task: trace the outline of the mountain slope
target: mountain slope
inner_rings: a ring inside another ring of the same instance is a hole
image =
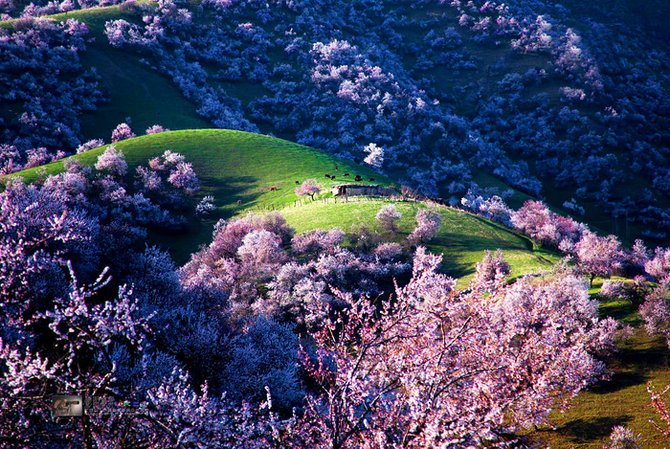
[[[565,99],[560,89],[572,86],[582,75],[562,76],[552,51],[515,51],[510,44],[517,31],[482,29],[459,25],[459,11],[436,2],[414,1],[418,6],[381,2],[389,27],[370,22],[369,33],[363,36],[342,25],[356,8],[349,10],[322,31],[313,33],[303,25],[309,8],[286,12],[280,5],[262,14],[263,6],[234,5],[222,12],[208,5],[204,12],[190,5],[194,27],[170,26],[170,14],[154,13],[145,1],[54,15],[51,19],[75,18],[88,23],[91,40],[81,58],[85,66],[97,68],[101,87],[111,100],[81,118],[83,139],[106,138],[116,124],[129,118],[136,134],[156,123],[171,129],[200,128],[211,126],[197,111],[203,111],[217,126],[239,129],[253,129],[360,159],[363,145],[377,141],[387,149],[387,170],[399,179],[410,180],[443,197],[462,195],[471,181],[502,190],[539,177],[544,190],[531,196],[545,196],[554,209],[574,197],[587,213],[576,217],[603,231],[616,233],[628,243],[666,221],[663,210],[670,204],[661,190],[652,190],[647,171],[639,168],[641,159],[630,152],[632,143],[615,135],[627,121],[623,117],[602,119],[605,103]],[[142,27],[142,14],[165,21],[165,38],[146,45],[127,43],[118,48],[111,46],[104,32],[106,22],[121,19]],[[318,85],[314,78],[316,60],[310,56],[311,45],[324,44],[344,60],[332,62],[333,67],[341,63],[360,71]],[[359,76],[374,80],[376,68],[387,81],[369,87],[380,94],[339,105],[348,93],[341,88]],[[582,25],[583,40],[577,40],[580,64],[605,64],[590,53],[589,42],[607,35],[591,36]],[[290,26],[282,22],[295,19],[300,17],[299,50],[286,51]],[[416,98],[436,110],[424,118],[417,109],[402,117]],[[386,112],[374,99],[389,93],[398,104]],[[553,41],[562,43],[565,23],[554,22]],[[519,187],[509,202],[516,208],[528,195]],[[496,17],[483,5],[472,17]],[[630,130],[629,140],[651,134]],[[351,46],[338,49],[335,43],[349,39]],[[533,6],[539,14],[546,5],[538,1]],[[598,21],[603,11],[588,12]],[[646,216],[642,222],[635,216],[643,211]],[[326,23],[329,17],[310,19]],[[522,175],[526,162],[530,171]],[[334,14],[330,6],[323,13]],[[511,13],[499,13],[509,20]]]
[[[129,119],[133,128],[138,133],[155,124],[159,124],[170,129],[206,128],[212,125],[197,114],[195,105],[188,101],[170,79],[153,69],[134,54],[112,47],[104,33],[105,23],[110,20],[122,19],[137,23],[139,19],[132,6],[123,4],[119,5],[79,10],[44,17],[49,20],[64,21],[71,18],[85,23],[89,30],[86,50],[81,53],[82,65],[95,69],[99,77],[99,87],[108,99],[95,110],[80,117],[83,140],[100,138],[107,140],[116,125]],[[17,20],[0,21],[0,27],[9,28],[13,27]],[[140,4],[149,2],[136,2]]]

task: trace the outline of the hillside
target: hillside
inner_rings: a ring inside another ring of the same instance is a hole
[[[295,183],[311,177],[317,178],[324,189],[339,182],[346,182],[345,172],[376,178],[375,183],[390,185],[390,180],[350,161],[338,159],[317,150],[272,137],[237,131],[208,129],[173,131],[129,139],[116,144],[132,168],[168,149],[184,154],[200,175],[203,190],[196,196],[214,195],[219,217],[239,216],[249,211],[279,210],[297,232],[338,227],[346,231],[362,225],[378,230],[375,216],[378,210],[390,201],[381,199],[353,198],[348,202],[325,195],[316,201],[298,201],[294,193]],[[598,448],[614,424],[627,424],[637,431],[644,431],[647,447],[661,447],[661,443],[648,421],[653,414],[645,410],[647,399],[644,393],[645,382],[651,380],[660,385],[669,380],[667,368],[655,359],[666,357],[667,350],[657,341],[637,331],[635,339],[625,345],[622,354],[612,362],[616,372],[614,379],[580,395],[568,413],[556,413],[554,419],[558,426],[556,431],[544,429],[529,436],[559,447],[567,447],[578,443],[581,447]],[[487,249],[502,249],[511,266],[513,276],[548,268],[559,259],[555,253],[538,248],[527,238],[500,225],[467,213],[442,206],[436,207],[444,219],[439,234],[428,246],[430,250],[444,255],[442,270],[452,276],[462,278],[459,285],[465,288],[475,266]],[[203,222],[191,216],[188,233],[176,235],[154,235],[153,239],[172,252],[178,262],[185,262],[198,245],[209,241],[214,218]],[[401,240],[413,229],[416,210],[427,206],[419,202],[407,201],[393,201],[402,214],[397,239]],[[638,326],[640,320],[627,302],[604,303],[601,312]],[[31,183],[39,176],[38,172],[56,173],[62,169],[62,160],[46,166],[17,173]],[[86,164],[93,164],[105,146],[72,157]],[[335,182],[322,176],[326,173],[338,173]]]
[[[670,46],[664,20],[670,7],[657,0],[638,8],[632,0],[617,0],[610,5],[563,0],[470,0],[374,0],[265,2],[260,0],[130,0],[111,6],[100,0],[35,0],[20,19],[0,20],[0,301],[0,375],[0,393],[15,385],[22,398],[71,389],[83,380],[129,397],[148,398],[161,413],[115,434],[127,444],[145,447],[156,434],[170,447],[180,425],[169,417],[179,416],[193,441],[213,448],[241,440],[253,447],[282,446],[279,437],[301,441],[289,447],[366,447],[391,439],[419,447],[458,445],[473,447],[512,446],[507,437],[553,448],[613,449],[606,445],[615,426],[626,426],[641,439],[629,449],[665,449],[669,440],[654,423],[664,412],[651,408],[648,387],[670,385],[670,267],[670,202]],[[33,409],[7,401],[0,414],[0,441],[18,433],[25,448],[36,433],[15,423],[28,423]],[[394,196],[333,196],[333,186],[352,183],[382,186]],[[120,129],[125,133],[93,170],[70,169],[66,176],[43,179],[62,172],[68,159],[94,166]],[[19,17],[29,0],[0,0],[0,18]],[[57,448],[78,443],[78,429],[56,431]],[[296,187],[313,178],[321,190],[312,197],[296,195]],[[197,399],[205,408],[195,409],[156,391]],[[474,273],[486,252],[501,249],[507,261],[486,259]],[[226,404],[250,400],[246,416]],[[414,251],[420,230],[429,253]],[[307,398],[316,401],[284,421]],[[202,211],[205,196],[213,198],[214,210]],[[33,185],[7,184],[14,175]]]
[[[442,269],[447,274],[461,280],[459,285],[465,287],[474,272],[474,267],[482,258],[486,250],[501,249],[511,266],[513,277],[528,273],[550,268],[560,258],[555,252],[536,247],[531,240],[503,226],[474,215],[443,206],[436,206],[442,217],[442,224],[440,232],[427,246],[431,251],[444,255]],[[331,201],[327,202],[317,202],[298,207],[289,207],[281,212],[287,220],[299,233],[313,229],[338,227],[344,230],[363,224],[377,231],[378,227],[374,216],[387,201],[379,200],[365,200],[335,203]],[[401,215],[397,240],[402,240],[411,232],[416,224],[414,218],[417,210],[428,206],[419,202],[394,202]]]
[[[158,123],[170,129],[205,128],[211,124],[198,115],[195,106],[185,98],[171,80],[140,61],[137,56],[110,46],[104,33],[105,21],[120,19],[137,21],[138,17],[132,8],[124,5],[117,5],[74,11],[46,16],[48,20],[63,21],[71,18],[85,23],[89,30],[86,50],[81,55],[82,64],[86,67],[95,69],[99,78],[100,87],[107,99],[95,111],[89,112],[80,117],[83,140],[98,138],[108,139],[112,129],[118,124],[130,118],[134,128],[140,131]],[[0,28],[12,29],[16,20],[0,21]]]
[[[239,131],[207,129],[174,131],[138,137],[115,143],[116,147],[124,153],[132,175],[137,166],[169,150],[181,153],[192,163],[201,180],[202,186],[198,196],[213,195],[220,215],[204,223],[191,216],[189,233],[175,240],[171,237],[164,238],[178,261],[184,262],[197,247],[211,238],[211,227],[218,217],[226,218],[252,210],[260,211],[277,210],[295,203],[299,198],[295,195],[296,181],[300,183],[309,178],[316,178],[325,192],[333,185],[352,181],[356,175],[362,176],[368,184],[390,184],[389,180],[368,168],[346,160],[341,160],[319,151],[276,138]],[[56,173],[63,169],[63,160],[40,167],[27,170],[11,175],[23,177],[28,183],[34,181],[43,168],[49,174]],[[106,146],[71,157],[92,166]],[[324,174],[332,174],[336,180],[326,178]]]
[[[376,228],[375,215],[386,200],[340,203],[304,200],[295,195],[296,182],[311,178],[317,179],[323,191],[321,198],[333,200],[329,191],[330,186],[351,181],[359,174],[366,184],[394,185],[390,180],[365,166],[335,157],[314,149],[272,137],[239,131],[209,129],[173,131],[129,139],[114,144],[124,153],[132,174],[137,166],[169,149],[181,153],[192,163],[201,180],[202,187],[196,198],[212,195],[218,208],[218,216],[204,222],[192,216],[189,223],[189,232],[176,238],[172,236],[155,236],[158,241],[169,247],[178,261],[184,262],[199,245],[208,241],[211,235],[211,227],[218,217],[226,218],[252,211],[276,210],[284,214],[288,222],[300,232],[318,228],[325,229],[336,227],[348,232],[355,224]],[[442,230],[430,246],[431,250],[445,254],[443,268],[448,274],[459,278],[471,275],[475,265],[487,250],[503,249],[515,275],[548,268],[558,257],[552,252],[535,248],[531,241],[500,225],[461,211],[440,207],[443,218]],[[403,215],[400,235],[409,234],[415,225],[414,216],[418,207],[426,207],[416,202],[400,202],[397,206]],[[34,181],[42,169],[51,174],[62,171],[63,161],[16,173],[28,182]],[[89,165],[93,164],[106,147],[102,147],[71,157]],[[332,174],[336,179],[325,178],[325,174]]]

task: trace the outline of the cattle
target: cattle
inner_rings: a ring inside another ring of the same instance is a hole
[[[297,185],[301,184],[300,183],[300,181],[296,180],[295,183]]]
[[[330,174],[326,174],[324,175],[325,177],[330,179],[331,177],[331,175]]]
[[[360,175],[356,175],[355,177],[355,181],[359,182],[363,180],[363,179]]]
[[[276,191],[278,190],[277,186],[271,186],[270,189],[270,191]]]
[[[370,177],[369,180],[370,182],[374,182],[375,180],[375,178]]]
[[[337,171],[339,171],[339,168],[336,164],[335,169]]]
[[[347,177],[349,176],[349,173],[346,173],[342,176]]]

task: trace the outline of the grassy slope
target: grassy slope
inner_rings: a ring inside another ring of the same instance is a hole
[[[574,402],[574,406],[565,412],[554,412],[551,417],[556,429],[544,428],[530,435],[534,441],[553,448],[577,448],[600,449],[607,442],[612,427],[616,425],[625,425],[641,436],[641,447],[646,449],[665,448],[670,447],[670,441],[658,431],[650,421],[658,418],[649,406],[650,401],[646,388],[648,382],[652,382],[656,389],[670,383],[670,353],[664,339],[650,338],[642,328],[636,327],[632,338],[620,345],[620,350],[608,364],[614,373],[610,381],[601,382],[578,396]],[[602,301],[600,309],[602,315],[612,317],[633,326],[640,326],[641,320],[634,305],[624,300]],[[598,291],[602,281],[597,280],[591,293]]]
[[[294,143],[262,135],[230,130],[204,129],[174,131],[131,139],[115,144],[126,156],[132,174],[136,166],[147,163],[148,159],[159,155],[168,149],[184,154],[193,165],[202,182],[202,189],[198,196],[213,195],[219,208],[219,217],[229,217],[245,210],[260,210],[277,209],[294,204],[297,198],[294,192],[297,181],[301,182],[309,178],[316,178],[323,189],[329,189],[333,185],[349,181],[358,173],[367,181],[371,177],[378,183],[389,185],[390,181],[368,168],[349,161],[337,159],[325,153]],[[190,232],[177,240],[171,237],[162,241],[172,247],[173,253],[178,261],[183,262],[198,244],[209,241],[213,220],[203,223],[192,218],[190,225]],[[85,164],[92,165],[103,151],[103,147],[73,156]],[[30,183],[36,179],[41,168],[34,168],[16,173]],[[48,173],[56,173],[62,170],[63,160],[44,166]],[[326,173],[338,176],[335,181],[325,178]],[[350,173],[350,177],[344,177],[344,173]],[[337,164],[340,170],[335,170]]]
[[[182,130],[140,137],[115,144],[125,155],[132,171],[139,165],[169,149],[184,154],[193,164],[202,181],[203,187],[198,196],[213,195],[219,208],[219,217],[228,217],[250,210],[276,210],[295,205],[297,198],[295,194],[296,181],[301,182],[308,178],[316,178],[324,190],[324,197],[328,197],[327,189],[335,184],[346,182],[358,173],[365,179],[376,178],[375,183],[390,184],[389,180],[362,166],[338,159],[319,151],[286,141],[261,135],[229,130]],[[499,225],[475,216],[447,208],[440,208],[444,221],[442,232],[430,247],[435,251],[445,253],[445,271],[456,277],[471,275],[475,263],[481,259],[484,249],[504,249],[516,275],[540,268],[547,268],[557,257],[548,251],[534,249],[531,241]],[[298,207],[290,207],[283,211],[289,222],[299,231],[321,227],[328,228],[336,226],[348,231],[354,223],[376,227],[374,216],[385,201],[378,200],[369,202],[331,203],[317,202]],[[193,218],[190,223],[190,232],[176,239],[172,236],[157,239],[172,249],[177,261],[184,261],[195,248],[209,239],[212,221],[201,222]],[[419,203],[402,202],[397,205],[403,214],[401,233],[408,234],[414,226],[414,216]],[[93,164],[104,148],[99,148],[73,157],[86,164]],[[35,168],[17,173],[29,182],[37,178],[39,169]],[[63,162],[59,161],[45,166],[48,174],[62,170]],[[335,181],[325,178],[326,173],[338,176]],[[347,172],[352,176],[344,177]]]
[[[476,216],[442,206],[437,208],[444,219],[439,235],[427,246],[434,252],[444,254],[442,269],[448,274],[457,278],[462,278],[460,285],[464,287],[474,272],[474,266],[483,257],[485,250],[503,249],[506,259],[511,263],[513,276],[548,268],[559,259],[554,252],[536,248],[528,238],[517,234],[505,227]],[[288,208],[282,212],[288,221],[299,232],[313,229],[339,227],[346,231],[357,225],[362,224],[378,229],[375,219],[376,212],[389,201],[378,199],[373,200],[348,202],[317,202],[298,207]],[[417,209],[426,207],[425,203],[411,202],[394,202],[402,216],[399,225],[400,230],[397,240],[408,235],[416,224],[414,219]]]
[[[574,402],[574,406],[565,412],[554,412],[552,418],[557,430],[543,429],[533,434],[535,440],[553,448],[577,448],[600,449],[606,442],[613,426],[622,425],[630,427],[636,434],[640,434],[642,447],[649,449],[669,447],[668,437],[663,436],[649,420],[658,418],[649,406],[650,401],[646,388],[647,382],[651,382],[658,389],[670,383],[670,370],[668,366],[670,354],[663,341],[649,338],[643,330],[638,328],[631,339],[623,345],[620,353],[611,365],[615,372],[610,381],[600,383],[577,397]]]

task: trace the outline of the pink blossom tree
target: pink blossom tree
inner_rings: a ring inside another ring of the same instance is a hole
[[[237,253],[243,264],[252,266],[271,265],[278,265],[286,259],[286,255],[281,246],[281,239],[275,234],[266,230],[253,230],[242,239],[242,245],[238,248]]]
[[[655,410],[661,422],[659,423],[653,422],[656,428],[663,434],[670,437],[670,405],[667,401],[667,395],[670,390],[670,384],[666,386],[661,390],[657,391],[650,382],[647,386],[647,390],[650,396],[652,408]]]
[[[497,290],[504,284],[511,272],[510,264],[504,259],[502,251],[498,249],[494,254],[487,250],[485,255],[481,262],[476,265],[476,273],[471,283],[473,287],[481,288],[489,292]]]
[[[191,163],[183,162],[179,162],[171,171],[168,177],[168,182],[176,188],[180,189],[189,194],[193,194],[199,190],[199,180],[193,168]]]
[[[110,174],[114,176],[123,176],[127,173],[128,165],[122,152],[113,145],[109,145],[101,155],[99,156],[95,165],[96,170]]]
[[[629,282],[616,281],[604,281],[598,295],[604,298],[612,299],[617,298],[625,299],[630,301],[634,304],[639,304],[650,292],[648,280],[643,276],[639,275]]]
[[[435,272],[441,259],[418,248],[414,263],[414,272],[409,284],[396,290],[396,300],[376,304],[366,299],[345,295],[340,298],[348,304],[345,312],[327,320],[323,329],[313,334],[318,350],[313,355],[303,352],[305,370],[321,392],[309,397],[302,425],[311,446],[348,448],[395,444],[408,448],[435,447],[451,444],[475,445],[500,443],[502,435],[545,422],[553,406],[564,407],[579,390],[605,372],[603,363],[595,358],[613,350],[616,325],[611,319],[598,321],[598,303],[588,298],[585,282],[575,277],[521,280],[510,286],[501,286],[487,297],[477,288],[468,293],[459,293],[452,290],[454,282]]]
[[[146,194],[152,194],[152,198],[168,201],[177,201],[179,196],[174,193],[184,193],[191,195],[198,191],[200,187],[200,182],[191,163],[186,161],[186,158],[182,154],[167,150],[162,155],[149,160],[148,166],[138,166],[136,169],[137,186]],[[169,186],[174,188],[171,193]]]
[[[442,216],[438,212],[427,209],[420,209],[417,211],[416,218],[417,224],[414,230],[408,237],[408,241],[413,244],[423,243],[427,242],[436,236],[440,229],[442,220]]]
[[[113,130],[111,138],[112,142],[116,142],[134,137],[136,137],[132,130],[130,126],[126,123],[121,123]]]
[[[403,252],[402,246],[398,243],[392,242],[388,242],[378,245],[373,251],[374,255],[382,260],[392,260],[398,258]]]
[[[644,268],[645,264],[650,260],[649,251],[642,240],[636,239],[633,246],[628,254],[628,262],[635,267],[640,267]]]
[[[670,282],[670,248],[663,248],[659,247],[655,249],[654,256],[644,264],[645,271],[662,283],[666,283]]]
[[[170,130],[162,126],[157,124],[151,126],[145,130],[145,134],[150,135],[165,132]]]
[[[650,336],[661,336],[665,338],[670,348],[670,291],[666,285],[661,285],[652,291],[647,297],[645,301],[639,308],[639,312],[645,324],[645,329]]]
[[[205,195],[196,207],[196,214],[201,217],[207,217],[211,215],[216,209],[214,202],[214,197],[210,195]]]
[[[328,254],[334,252],[344,240],[344,234],[340,229],[324,230],[319,229],[296,235],[292,240],[292,247],[293,251],[299,254],[306,254],[304,253],[315,254],[324,253]]]
[[[380,168],[383,164],[384,160],[384,150],[373,142],[364,147],[364,151],[368,155],[364,158],[364,162],[369,165],[376,168]]]
[[[92,139],[78,146],[76,150],[77,154],[82,153],[91,149],[97,148],[104,145],[104,141],[101,139]]]
[[[580,238],[582,234],[586,231],[586,227],[568,217],[563,217],[550,211],[545,204],[539,201],[531,201],[529,200],[518,210],[512,214],[511,221],[514,227],[537,241],[557,247],[562,244],[564,248],[571,248]]]
[[[615,426],[610,435],[610,441],[604,445],[603,449],[640,449],[640,442],[641,436],[634,433],[630,428],[623,426]]]
[[[397,223],[403,215],[399,212],[394,204],[382,206],[376,215],[376,219],[380,226],[383,231],[391,233],[394,233],[398,231]]]
[[[309,195],[312,200],[314,200],[314,196],[320,194],[321,190],[317,183],[316,179],[306,179],[295,191],[296,195],[301,196]]]
[[[597,235],[591,232],[586,232],[575,246],[575,255],[578,268],[581,272],[590,276],[590,283],[592,286],[593,280],[596,276],[607,277],[611,276],[620,264],[623,258],[623,253],[618,240],[615,235],[610,235],[603,237]]]

